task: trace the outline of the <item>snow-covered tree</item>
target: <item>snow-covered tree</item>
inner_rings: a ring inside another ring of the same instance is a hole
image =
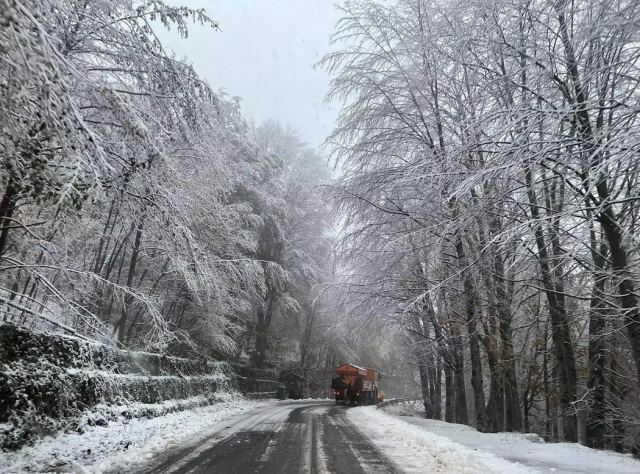
[[[330,194],[343,215],[342,255],[351,261],[353,292],[390,310],[391,319],[400,321],[416,343],[417,363],[445,373],[444,387],[427,374],[421,374],[426,406],[435,402],[432,391],[445,394],[445,419],[469,422],[484,430],[537,429],[550,438],[577,440],[579,423],[586,423],[588,444],[626,449],[635,449],[633,419],[638,417],[638,399],[628,395],[639,379],[636,328],[637,244],[633,237],[637,208],[635,136],[638,32],[630,26],[640,15],[637,2],[512,2],[497,0],[464,2],[409,0],[391,2],[355,0],[342,3],[344,14],[335,34],[335,50],[322,61],[334,77],[330,97],[344,104],[329,144],[345,172]]]

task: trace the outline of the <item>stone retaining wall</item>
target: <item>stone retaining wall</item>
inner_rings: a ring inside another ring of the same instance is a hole
[[[240,367],[232,368],[229,364],[202,359],[194,360],[152,353],[126,351],[73,337],[36,333],[10,325],[0,325],[0,449],[15,449],[36,438],[62,430],[80,430],[83,423],[101,424],[116,416],[157,416],[167,412],[215,402],[216,392],[236,389],[244,393],[269,393],[275,391],[278,382],[268,379],[269,373]]]

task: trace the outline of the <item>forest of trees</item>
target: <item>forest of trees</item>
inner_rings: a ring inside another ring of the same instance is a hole
[[[635,0],[397,0],[393,1],[357,0],[344,2],[331,53],[321,62],[332,75],[331,98],[342,106],[337,125],[328,143],[343,172],[328,194],[341,216],[340,252],[352,301],[372,318],[384,318],[401,329],[417,363],[427,417],[475,425],[481,431],[536,431],[549,440],[581,441],[593,447],[640,453],[640,280],[637,232],[640,207],[638,119],[640,112],[640,3]]]
[[[1,0],[0,5],[0,120],[1,128],[0,275],[0,320],[40,330],[53,330],[127,348],[166,351],[181,355],[201,354],[238,360],[242,355],[258,367],[277,360],[302,363],[313,358],[317,316],[324,307],[319,289],[330,269],[330,213],[321,202],[318,185],[331,177],[325,160],[288,129],[273,121],[253,126],[242,117],[238,99],[214,92],[189,65],[177,60],[164,49],[155,32],[169,27],[185,38],[190,23],[219,28],[203,11],[171,6],[160,1],[133,2],[126,0]]]
[[[125,348],[239,360],[258,366],[326,368],[345,361],[376,363],[387,374],[407,364],[414,369],[427,417],[472,425],[483,431],[535,431],[549,440],[581,441],[592,447],[640,453],[640,245],[635,235],[640,219],[640,69],[640,3],[635,0],[352,0],[343,2],[331,51],[319,64],[332,76],[328,100],[341,107],[335,129],[327,140],[328,160],[291,130],[272,120],[256,125],[244,118],[239,99],[215,91],[192,67],[166,50],[156,33],[168,28],[185,38],[191,24],[219,27],[204,11],[171,6],[159,0],[0,0],[0,321],[40,330],[61,332]]]

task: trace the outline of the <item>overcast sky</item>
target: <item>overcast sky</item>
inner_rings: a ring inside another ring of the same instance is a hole
[[[230,95],[241,97],[245,116],[257,122],[273,118],[298,130],[302,138],[314,146],[319,146],[331,130],[337,110],[323,103],[328,84],[328,76],[323,70],[312,66],[329,50],[329,39],[339,15],[332,0],[172,0],[170,3],[205,8],[210,16],[220,23],[221,32],[199,26],[191,26],[189,39],[180,40],[175,33],[161,33],[164,42],[180,58],[186,58],[214,89],[224,88]]]

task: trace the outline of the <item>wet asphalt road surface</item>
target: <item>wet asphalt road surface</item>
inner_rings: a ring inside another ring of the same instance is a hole
[[[350,474],[397,473],[396,469],[345,416],[349,408],[334,405],[333,401],[299,401],[295,402],[282,402],[253,410],[224,422],[222,426],[209,437],[195,444],[167,452],[142,472],[149,473],[206,473],[217,474],[236,473],[240,474],[261,473],[285,474],[312,473],[346,473]]]

